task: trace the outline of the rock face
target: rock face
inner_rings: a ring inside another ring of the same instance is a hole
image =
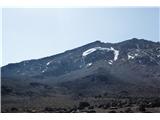
[[[93,95],[106,92],[109,94],[120,95],[133,96],[160,96],[160,43],[139,39],[135,38],[118,43],[103,43],[98,41],[85,45],[81,47],[66,51],[63,53],[47,57],[40,59],[23,61],[19,63],[11,64],[5,66],[1,68],[2,74],[2,89],[3,93],[7,94],[7,90],[9,94],[17,94],[20,90],[20,94],[24,94],[30,89],[30,94],[39,94],[43,93],[38,91],[46,92],[46,89],[52,91],[57,91],[63,93],[70,93],[77,94],[82,93],[85,95]],[[34,83],[36,80],[36,90],[38,93],[33,89],[33,85],[28,85],[32,82]]]

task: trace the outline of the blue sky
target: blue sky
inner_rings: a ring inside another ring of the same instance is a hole
[[[71,49],[92,42],[96,40],[100,40],[104,42],[117,42],[125,40],[132,38],[142,38],[154,41],[159,41],[159,29],[158,31],[159,23],[159,12],[158,8],[54,8],[50,9],[34,8],[36,9],[30,8],[26,9],[16,8],[3,9],[2,14],[3,24],[3,58],[2,65],[5,65],[9,63],[13,63],[23,61],[21,60],[35,59],[52,55],[63,52],[66,50]]]

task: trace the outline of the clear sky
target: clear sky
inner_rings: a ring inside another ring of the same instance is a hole
[[[159,33],[158,29],[159,25],[159,8],[51,8],[53,9],[45,8],[34,8],[36,9],[30,8],[26,9],[16,8],[9,8],[7,9],[3,9],[2,13],[3,25],[3,45],[2,43],[3,51],[3,58],[2,65],[5,65],[9,63],[13,63],[23,61],[23,60],[34,59],[48,56],[63,52],[66,50],[75,48],[97,40],[100,40],[104,42],[117,42],[125,40],[132,38],[142,38],[154,41],[159,41]]]

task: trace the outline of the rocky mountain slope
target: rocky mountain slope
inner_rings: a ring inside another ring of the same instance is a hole
[[[23,61],[19,63],[9,64],[1,68],[2,76],[2,102],[5,96],[43,96],[64,95],[68,95],[73,97],[82,96],[86,97],[106,94],[110,96],[125,96],[136,97],[141,96],[146,97],[160,97],[160,42],[155,42],[149,41],[142,39],[138,39],[134,38],[132,39],[117,43],[105,43],[98,41],[93,42],[78,48],[66,51],[63,53],[39,59]]]

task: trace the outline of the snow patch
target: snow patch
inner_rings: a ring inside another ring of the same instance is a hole
[[[130,59],[134,59],[134,56],[128,55],[128,61]]]
[[[133,55],[129,55],[128,53],[128,60],[133,59],[137,56],[139,55],[136,53]]]
[[[42,69],[42,73],[46,72],[48,69],[47,65],[46,67],[43,71]]]
[[[88,67],[92,65],[92,63],[88,63],[87,66]]]
[[[82,56],[84,57],[98,50],[105,50],[110,51],[114,51],[114,61],[116,61],[117,60],[119,55],[119,51],[113,48],[114,47],[108,48],[97,47],[89,49],[84,52],[83,52]]]
[[[112,65],[114,63],[112,62],[114,61],[110,60],[109,59],[108,64]]]
[[[46,63],[47,66],[54,61],[52,60]]]
[[[119,51],[115,49],[112,47],[111,46],[111,50],[114,51],[114,61],[116,61],[117,60],[119,55]]]
[[[97,50],[110,50],[108,48],[96,47],[94,48],[89,49],[84,52],[83,52],[82,56],[84,56],[84,57],[96,51]]]
[[[47,66],[43,71],[42,69],[42,73],[46,72],[48,68]]]

